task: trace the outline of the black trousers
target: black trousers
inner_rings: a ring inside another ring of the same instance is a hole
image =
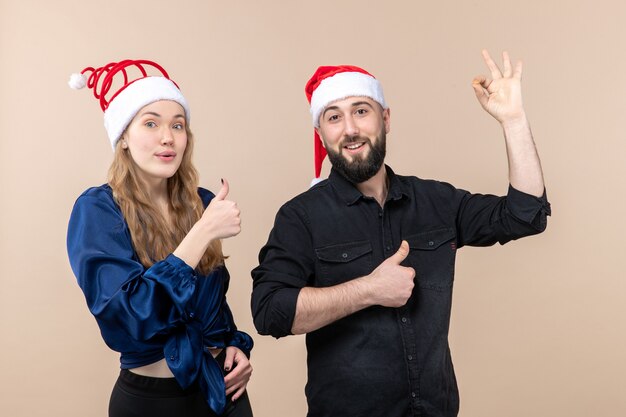
[[[196,383],[184,391],[174,378],[156,378],[139,375],[123,369],[120,374],[112,392],[109,405],[109,417],[141,417],[145,416],[156,417],[216,417],[217,415],[210,408]],[[247,391],[234,402],[227,396],[227,406],[222,416],[235,417],[253,417]]]

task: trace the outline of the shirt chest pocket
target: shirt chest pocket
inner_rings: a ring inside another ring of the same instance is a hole
[[[329,286],[338,284],[359,277],[369,274],[373,270],[372,265],[372,244],[368,241],[358,241],[349,243],[332,245],[318,248],[315,249],[319,271],[317,282],[318,286]]]
[[[448,289],[452,286],[454,273],[454,265],[456,252],[454,228],[443,228],[403,237],[409,243],[410,251],[407,259],[410,266],[414,268],[416,272],[416,280],[420,288],[436,290],[444,290]]]

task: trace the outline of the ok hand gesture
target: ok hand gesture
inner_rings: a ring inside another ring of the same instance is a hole
[[[510,57],[506,51],[502,53],[503,63],[503,72],[496,64],[485,49],[482,53],[484,60],[491,74],[491,80],[483,75],[476,76],[472,83],[477,98],[483,108],[491,115],[502,124],[518,121],[525,118],[524,108],[522,103],[521,86],[522,62],[518,61],[512,69]]]

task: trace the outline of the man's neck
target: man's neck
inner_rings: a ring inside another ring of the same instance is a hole
[[[377,173],[370,179],[364,182],[356,184],[356,188],[364,195],[376,199],[380,206],[383,207],[388,193],[388,179],[385,165],[383,164]]]

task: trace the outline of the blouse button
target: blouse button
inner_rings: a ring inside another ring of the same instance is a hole
[[[348,256],[348,254],[347,253],[343,253],[341,256],[343,257],[341,258],[347,258]]]
[[[429,241],[428,244],[429,246],[433,246],[434,245],[434,241]]]

